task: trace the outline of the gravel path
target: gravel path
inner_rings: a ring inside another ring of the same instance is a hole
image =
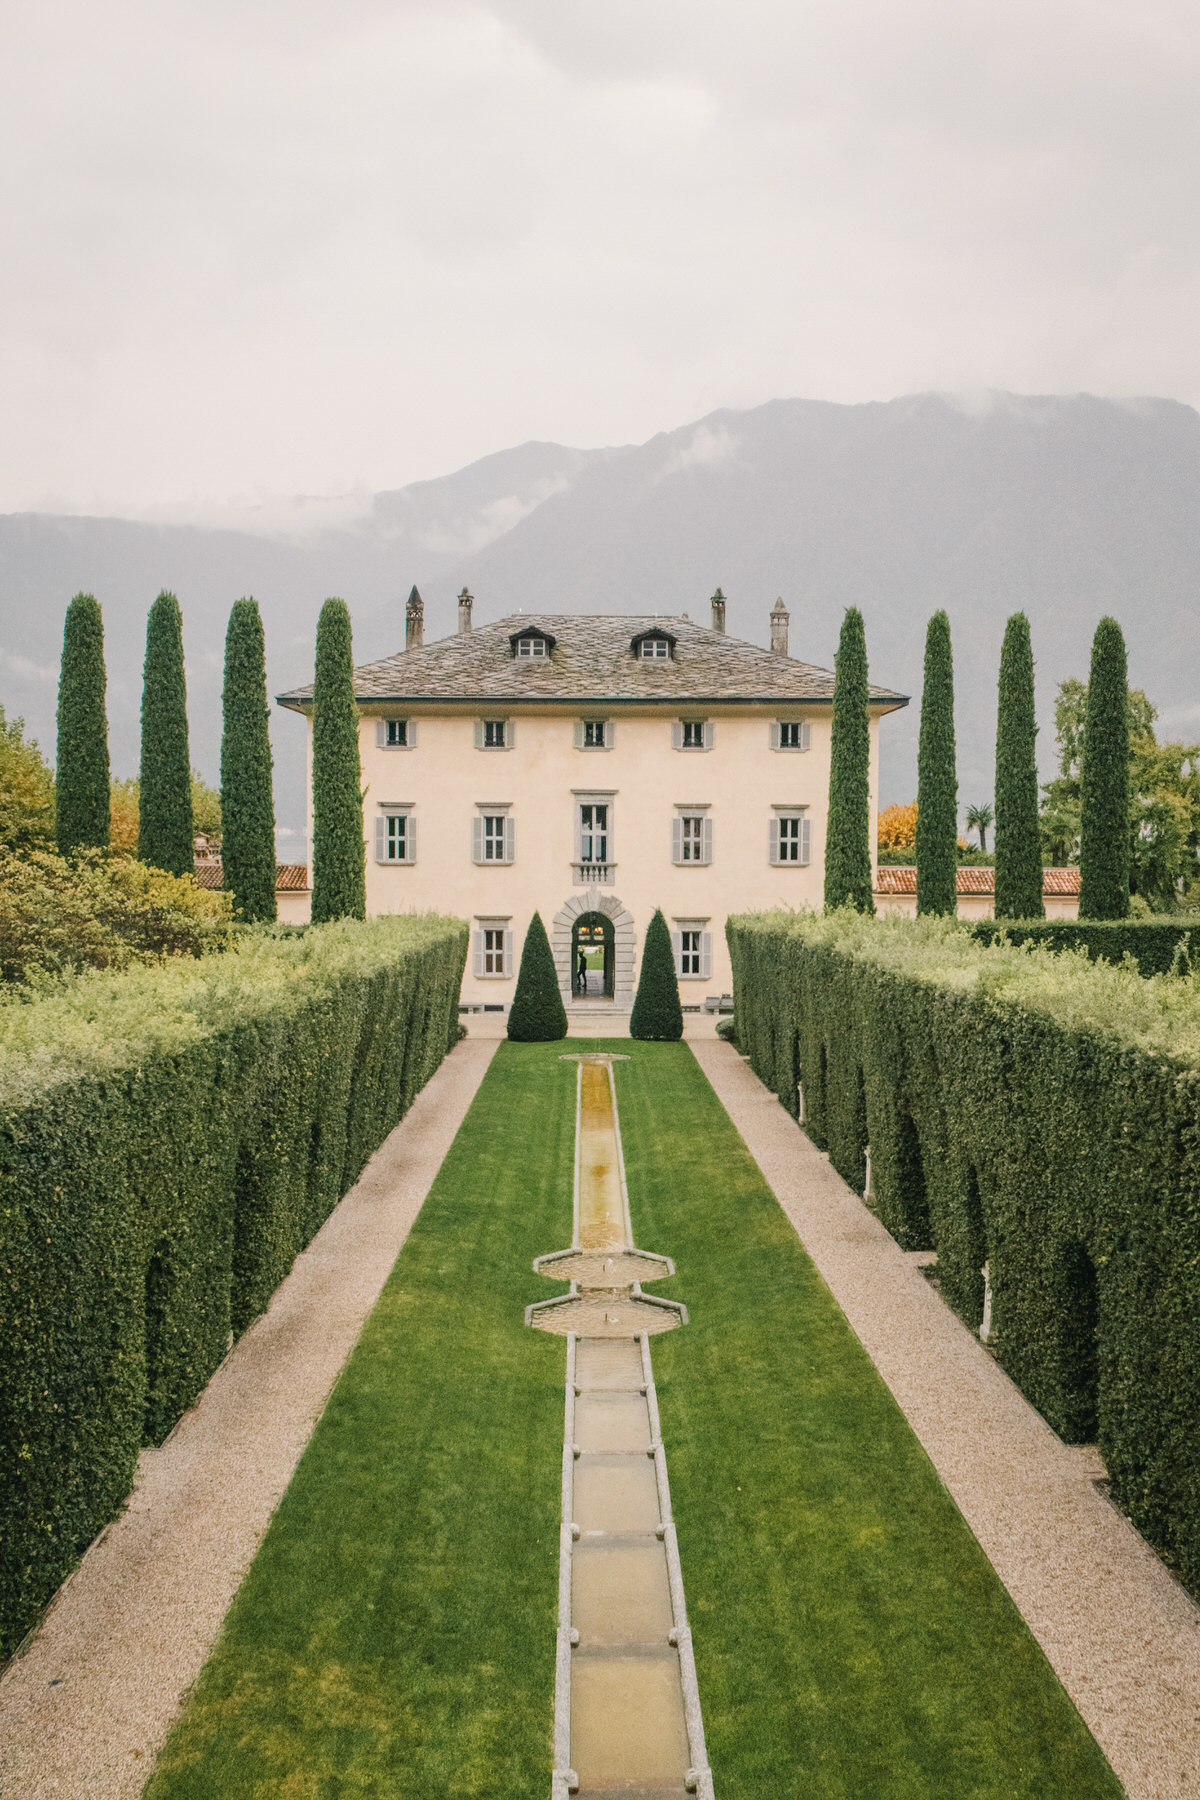
[[[494,1054],[495,1040],[471,1037],[456,1047],[295,1265],[264,1315],[249,1329],[161,1450],[143,1452],[128,1509],[92,1546],[75,1575],[64,1585],[28,1649],[0,1680],[0,1789],[9,1800],[42,1800],[43,1796],[136,1800],[183,1698],[201,1670],[227,1610],[328,1397]]]
[[[1195,1800],[1200,1793],[1200,1611],[1094,1483],[1103,1472],[1096,1450],[1065,1447],[923,1277],[912,1256],[905,1254],[736,1053],[718,1040],[697,1041],[690,1046],[786,1213],[1132,1800]]]

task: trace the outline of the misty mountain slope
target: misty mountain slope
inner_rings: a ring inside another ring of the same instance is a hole
[[[516,610],[685,612],[706,624],[708,596],[719,582],[728,596],[731,633],[764,644],[776,594],[790,607],[792,653],[831,667],[844,606],[864,610],[873,679],[913,695],[914,705],[884,723],[882,800],[912,797],[925,621],[937,606],[951,614],[956,659],[960,794],[964,804],[991,794],[998,653],[1006,615],[1020,607],[1030,615],[1038,673],[1043,773],[1050,773],[1053,686],[1066,675],[1086,675],[1095,621],[1112,611],[1126,628],[1133,682],[1146,688],[1176,734],[1200,736],[1195,630],[1200,583],[1200,414],[1171,401],[992,395],[976,404],[925,395],[857,406],[783,399],[746,412],[723,411],[637,446],[587,452],[538,442],[494,454],[450,475],[379,495],[354,525],[295,538],[86,518],[0,516],[0,701],[51,746],[62,616],[73,591],[94,590],[105,608],[114,766],[135,769],[145,613],[160,587],[174,588],[184,608],[194,761],[211,779],[217,768],[222,643],[229,605],[246,592],[262,605],[274,693],[309,679],[316,612],[328,593],[343,594],[353,609],[358,661],[394,652],[404,641],[403,601],[415,581],[426,599],[426,641],[455,629],[455,593],[468,584],[481,622]],[[291,715],[274,721],[280,823],[303,828],[303,726]]]

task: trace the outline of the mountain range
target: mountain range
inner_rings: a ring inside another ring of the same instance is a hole
[[[184,610],[193,760],[210,780],[217,771],[223,631],[232,600],[253,593],[264,612],[272,692],[310,680],[315,619],[323,598],[340,593],[353,610],[357,662],[393,652],[403,644],[405,598],[415,583],[426,601],[426,643],[455,629],[454,595],[468,585],[479,622],[517,611],[683,613],[707,624],[709,594],[723,587],[730,633],[764,645],[776,596],[791,609],[791,653],[831,668],[844,607],[863,610],[873,680],[913,695],[912,707],[883,723],[881,802],[913,797],[924,631],[930,612],[946,607],[954,636],[960,799],[964,806],[991,796],[998,655],[1006,616],[1021,608],[1030,616],[1037,669],[1043,777],[1053,772],[1053,697],[1058,680],[1087,674],[1092,630],[1105,612],[1124,625],[1133,685],[1145,687],[1169,736],[1200,735],[1196,626],[1200,584],[1200,414],[1172,400],[990,394],[969,399],[927,394],[860,406],[782,399],[745,411],[723,410],[639,445],[587,451],[538,442],[490,455],[453,474],[375,495],[352,522],[293,536],[71,515],[0,515],[0,703],[51,750],[63,612],[74,591],[93,591],[104,606],[113,769],[135,773],[146,610],[161,587],[177,592]],[[304,729],[296,717],[274,719],[278,820],[300,856],[304,824]]]

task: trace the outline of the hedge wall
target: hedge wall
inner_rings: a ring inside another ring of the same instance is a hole
[[[1055,951],[1085,949],[1090,959],[1119,963],[1127,953],[1133,956],[1142,975],[1190,972],[1194,943],[1200,953],[1200,914],[1192,918],[1147,920],[1081,921],[1064,920],[1020,922],[986,920],[973,922],[968,929],[978,940],[990,944],[1005,934],[1016,944],[1037,943]]]
[[[1130,967],[1000,943],[987,948],[946,920],[867,920],[843,912],[823,918],[793,914],[745,916],[729,920],[739,1044],[758,1073],[795,1115],[802,1105],[804,1127],[852,1187],[862,1193],[870,1147],[871,1204],[904,1249],[936,1248],[942,1293],[973,1329],[981,1322],[986,1261],[992,1289],[992,1348],[1030,1400],[1069,1443],[1098,1439],[1117,1501],[1192,1587],[1200,1591],[1200,976],[1142,978]]]
[[[467,930],[456,920],[406,916],[334,924],[299,935],[250,934],[224,956],[83,978],[54,996],[0,1007],[0,1332],[0,1654],[11,1652],[85,1547],[125,1501],[142,1444],[157,1444],[201,1392],[235,1337],[264,1309],[281,1279],[440,1062],[455,1034]]]

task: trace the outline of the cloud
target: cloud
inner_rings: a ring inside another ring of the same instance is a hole
[[[703,423],[695,428],[688,442],[670,453],[660,474],[660,478],[692,468],[701,467],[716,467],[736,461],[737,439],[729,430],[721,426],[714,427]]]

